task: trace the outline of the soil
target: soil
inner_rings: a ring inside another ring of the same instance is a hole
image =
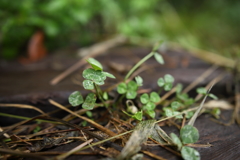
[[[68,104],[67,98],[73,91],[78,90],[84,94],[86,93],[81,85],[82,78],[81,73],[86,66],[84,66],[72,75],[67,77],[56,85],[50,85],[50,81],[70,66],[80,60],[69,53],[69,51],[60,51],[64,53],[55,53],[40,61],[33,64],[23,65],[17,62],[12,62],[0,61],[0,103],[5,103],[28,104],[35,106],[41,109],[45,112],[49,112],[57,109],[49,103],[47,99],[52,99],[63,105]],[[166,51],[163,55],[165,61],[165,65],[159,65],[153,58],[149,60],[144,64],[145,70],[139,74],[144,80],[144,84],[143,89],[157,90],[158,87],[156,82],[158,78],[162,77],[166,74],[171,74],[175,79],[175,84],[180,83],[186,86],[198,78],[203,73],[211,67],[212,65],[194,57],[183,51]],[[199,144],[204,144],[211,143],[213,146],[209,148],[195,148],[201,153],[201,159],[239,159],[240,155],[240,130],[239,126],[234,124],[229,126],[224,126],[212,121],[212,117],[207,114],[203,114],[196,120],[196,126],[199,130],[200,136]],[[150,49],[135,47],[124,46],[112,49],[105,53],[95,58],[101,62],[104,66],[104,70],[109,72],[116,76],[116,80],[109,79],[102,89],[105,89],[118,82],[123,80],[124,76],[131,66],[133,65],[148,53]],[[233,77],[231,73],[222,68],[217,68],[214,72],[200,82],[195,88],[201,86],[206,86],[209,82],[220,74],[224,74],[224,78],[216,84],[211,92],[224,99],[228,99],[233,97],[233,91],[231,90],[233,85]],[[29,117],[38,116],[38,112],[28,109],[11,108],[1,107],[0,112]],[[170,160],[181,159],[168,151],[158,146],[152,147],[147,146],[145,149],[155,154]],[[47,151],[68,151],[81,143],[80,140],[72,143],[47,149]],[[18,119],[9,118],[0,116],[0,126],[6,126],[11,125],[19,121]],[[229,121],[233,110],[222,110],[220,121],[225,122]],[[99,159],[103,157],[92,155],[90,156],[72,156],[66,159],[77,159],[81,158],[90,159]],[[164,126],[163,129],[168,133],[177,132],[175,126]],[[61,118],[67,113],[62,111],[51,116]],[[190,92],[191,97],[196,95],[195,91]],[[147,156],[145,158],[151,158]]]

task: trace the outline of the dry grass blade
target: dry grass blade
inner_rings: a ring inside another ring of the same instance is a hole
[[[148,151],[144,151],[142,150],[141,152],[155,159],[160,160],[168,160],[164,158],[163,158]]]
[[[93,139],[91,139],[87,141],[74,148],[68,152],[58,156],[53,159],[57,160],[62,160],[76,152],[80,149],[82,148],[93,141]]]
[[[116,136],[116,133],[115,133],[110,130],[106,128],[101,125],[100,125],[92,120],[83,116],[81,116],[74,112],[70,110],[58,103],[50,99],[49,102],[55,106],[62,109],[63,110],[64,110],[73,115],[79,118],[88,122],[94,126],[95,127],[111,136]]]
[[[4,104],[0,103],[0,107],[14,107],[18,108],[31,109],[35,110],[41,113],[42,114],[47,114],[43,112],[43,111],[36,107],[30,105],[20,104]]]

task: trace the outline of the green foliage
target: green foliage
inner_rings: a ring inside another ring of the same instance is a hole
[[[177,135],[173,133],[171,133],[170,136],[172,140],[173,143],[177,146],[178,150],[182,150],[181,149],[183,145],[181,141]]]
[[[89,93],[86,98],[82,106],[82,108],[86,109],[91,110],[94,108],[96,100],[96,95],[93,93]]]
[[[164,64],[164,62],[163,58],[159,53],[155,52],[154,56],[157,62],[161,64]]]
[[[174,79],[171,75],[167,74],[163,77],[165,78],[159,78],[157,82],[157,83],[159,87],[163,87],[165,91],[170,91],[171,90],[173,85]]]
[[[89,58],[87,61],[92,67],[94,70],[98,70],[102,71],[103,69],[103,68],[100,62],[99,62],[93,58]]]
[[[190,125],[185,125],[180,131],[180,136],[183,143],[184,144],[194,143],[198,141],[199,137],[199,135],[198,130],[194,127]]]
[[[140,111],[139,111],[132,115],[124,111],[122,112],[129,116],[133,118],[134,119],[141,121],[142,121],[142,118],[143,114],[142,110]]]
[[[190,147],[184,146],[183,148],[182,146],[181,153],[181,154],[184,160],[200,160],[200,155],[198,151]]]
[[[196,88],[198,89],[196,90],[198,94],[200,94],[207,95],[213,99],[215,99],[215,100],[219,98],[213,94],[210,93],[208,94],[206,89],[202,87],[198,87],[200,88]]]
[[[135,77],[135,80],[138,86],[142,86],[143,84],[143,80],[140,76],[136,76],[138,77]]]
[[[144,111],[145,109],[147,113],[150,117],[154,118],[155,117],[155,113],[154,110],[156,106],[155,102],[156,103],[160,101],[160,97],[156,92],[152,92],[151,91],[150,96],[146,93],[145,93],[140,96],[140,100],[143,105],[144,103],[143,107]]]
[[[74,107],[79,105],[83,103],[84,101],[82,96],[80,92],[78,91],[73,92],[69,97],[68,100],[71,105],[74,106]]]
[[[117,90],[119,94],[126,94],[126,98],[129,99],[133,99],[137,96],[137,92],[138,86],[136,82],[132,81],[131,81],[127,84],[123,82],[118,85]]]

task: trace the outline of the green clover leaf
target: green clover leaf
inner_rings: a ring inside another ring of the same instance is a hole
[[[141,95],[140,98],[141,103],[146,104],[147,104],[148,101],[149,103],[149,97],[147,93],[145,93]]]
[[[180,151],[182,147],[182,143],[178,136],[176,134],[172,133],[171,132],[170,136],[173,142],[178,148],[179,152]]]
[[[158,63],[163,64],[164,64],[164,60],[162,56],[156,52],[155,51],[154,56],[155,58]]]
[[[165,78],[159,78],[157,82],[157,83],[159,87],[163,87],[165,91],[170,91],[171,90],[173,85],[174,79],[171,75],[167,74],[163,77]]]
[[[79,105],[83,103],[84,101],[82,96],[80,92],[78,91],[73,92],[69,97],[68,100],[71,105],[74,106],[74,107]]]
[[[93,58],[89,58],[87,61],[92,67],[94,70],[98,70],[102,71],[103,69],[103,68],[100,62]]]
[[[175,101],[171,103],[171,108],[176,111],[178,108],[182,106],[182,104],[176,101]]]
[[[160,101],[160,95],[159,97],[158,93],[154,92],[151,92],[150,95],[150,101],[155,102],[156,103]]]
[[[143,84],[143,80],[140,76],[136,76],[138,77],[135,77],[136,82],[138,86],[142,86]]]
[[[147,110],[146,112],[151,118],[155,118],[155,114],[156,115],[154,110]]]
[[[200,155],[198,151],[190,147],[184,146],[183,148],[182,146],[181,153],[181,154],[184,160],[200,160]]]
[[[101,71],[92,69],[93,68],[89,68],[83,71],[83,74],[82,74],[85,79],[92,80],[94,82],[99,82],[97,83],[103,82],[104,85],[104,80],[106,79],[106,75]]]
[[[184,144],[194,143],[198,141],[199,137],[199,133],[197,129],[198,128],[196,128],[191,125],[185,125],[180,131],[180,136],[183,143]]]
[[[82,108],[86,109],[91,110],[94,108],[96,100],[96,95],[93,93],[89,93],[86,98],[84,104],[83,102]]]
[[[137,92],[138,86],[136,82],[132,81],[131,80],[128,84],[124,83],[120,83],[117,88],[118,93],[121,94],[125,94],[126,92],[126,98],[129,99],[133,99],[137,96]]]
[[[83,83],[83,87],[88,90],[90,90],[94,89],[94,86],[93,81],[89,80],[84,80]]]
[[[121,94],[125,94],[127,91],[127,87],[126,83],[123,83],[123,82],[119,84],[117,88],[118,93]]]

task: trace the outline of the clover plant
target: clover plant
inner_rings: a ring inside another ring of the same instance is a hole
[[[157,82],[157,83],[159,87],[163,87],[165,91],[170,91],[171,90],[173,85],[174,79],[171,75],[167,74],[163,77],[165,78],[159,78]]]
[[[207,93],[207,91],[204,87],[200,87],[196,89],[197,93],[204,95],[206,95],[214,99],[218,99],[216,95],[215,97],[215,95],[211,93]]]
[[[99,85],[103,85],[105,80],[107,77],[111,78],[115,78],[112,74],[103,71],[103,68],[100,62],[99,62],[93,58],[89,58],[87,61],[91,66],[93,68],[89,68],[85,70],[84,70],[82,74],[85,79],[83,82],[83,87],[88,90],[96,89],[95,90],[99,98],[103,103],[107,108],[107,106],[104,102],[104,96],[106,99],[106,94],[102,94],[102,92],[99,86]],[[80,92],[78,91],[74,91],[69,97],[69,103],[73,106],[77,106],[81,104],[83,108],[88,109],[90,110],[94,108],[95,104],[97,98],[95,93],[89,93],[84,100]]]
[[[170,104],[172,105],[168,107],[164,107],[163,109],[164,113],[163,114],[168,117],[172,117],[171,116],[181,113],[178,111],[177,110],[183,105],[177,101],[175,101]],[[175,116],[177,117],[175,118],[179,119],[183,118],[182,115]]]
[[[160,101],[160,97],[156,92],[152,92],[151,91],[150,96],[146,93],[142,94],[140,98],[141,103],[145,105],[143,105],[143,110],[145,110],[148,115],[153,118],[155,117],[155,113],[154,109],[156,108],[156,104],[154,104]]]
[[[137,83],[133,81],[130,81],[130,82],[126,84],[126,83],[123,82],[118,85],[117,90],[119,94],[126,94],[126,98],[129,99],[135,99],[137,95],[137,91],[138,87]]]

